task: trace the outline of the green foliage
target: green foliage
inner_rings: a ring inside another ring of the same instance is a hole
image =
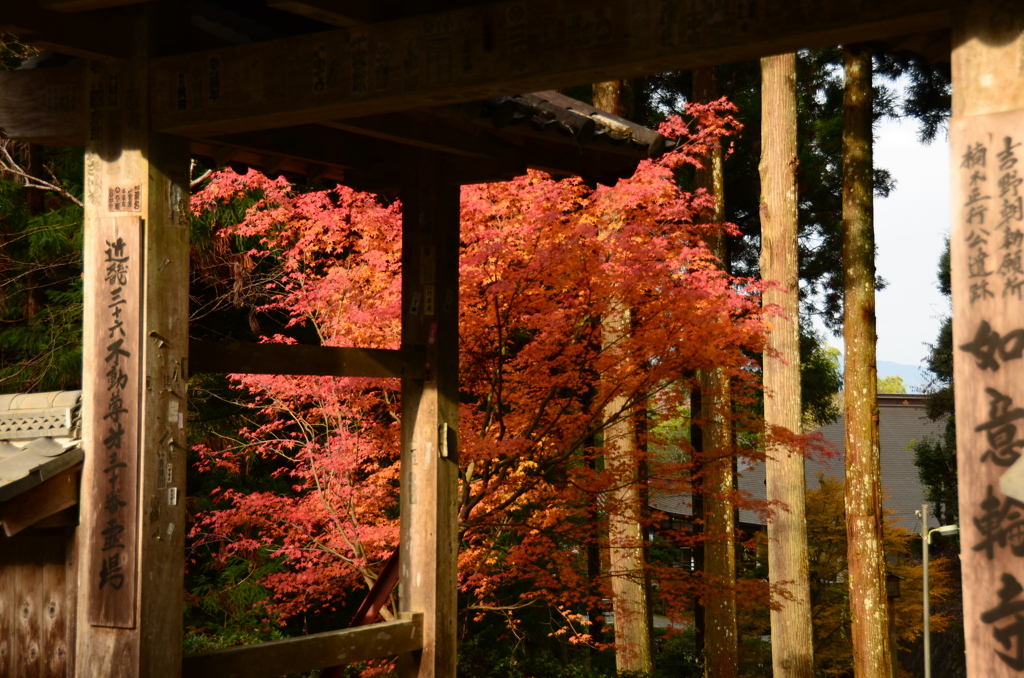
[[[802,323],[800,338],[801,370],[801,384],[803,411],[804,418],[817,427],[835,421],[841,415],[836,396],[842,389],[843,380],[839,362],[840,352],[836,349],[825,345],[822,339],[808,326]]]
[[[920,480],[925,487],[928,500],[933,503],[936,515],[941,524],[954,524],[958,522],[958,495],[956,433],[954,402],[952,319],[948,317],[944,320],[935,344],[931,345],[927,361],[929,369],[934,376],[929,386],[929,396],[925,406],[928,416],[934,420],[947,418],[946,427],[941,440],[928,438],[912,443]],[[951,294],[950,271],[950,245],[947,238],[945,250],[940,258],[938,270],[938,282],[940,290],[948,298]]]
[[[82,209],[66,198],[49,192],[34,196],[17,181],[0,176],[0,267],[4,275],[0,285],[0,392],[61,390],[78,388],[81,379],[82,267]],[[42,149],[42,163],[71,194],[81,194],[81,149]],[[1,141],[7,145],[10,153],[28,154],[27,145]]]
[[[879,377],[877,381],[877,392],[880,394],[906,394],[907,390],[903,378],[899,376],[889,376],[884,378]]]

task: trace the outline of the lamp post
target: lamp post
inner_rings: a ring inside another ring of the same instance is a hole
[[[923,504],[921,510],[917,512],[922,521],[923,581],[923,629],[924,651],[924,678],[931,678],[930,629],[930,602],[929,579],[929,548],[932,534],[936,533],[950,536],[958,534],[959,530],[958,525],[944,526],[928,531],[928,515],[930,508],[929,504]]]

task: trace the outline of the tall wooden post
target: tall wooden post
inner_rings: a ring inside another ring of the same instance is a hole
[[[186,140],[149,132],[148,59],[152,52],[149,28],[156,25],[157,8],[131,8],[133,30],[123,38],[131,43],[133,57],[127,61],[90,61],[86,69],[87,139],[85,162],[85,272],[83,381],[85,466],[82,479],[76,674],[82,676],[181,676],[185,472],[189,246],[188,189],[189,146]]]
[[[1023,410],[1024,398],[1024,270],[1021,265],[1024,231],[1024,7],[1018,2],[975,0],[953,19],[953,117],[950,133],[951,157],[951,255],[961,549],[967,670],[969,678],[1020,676],[1024,668],[1024,551],[1020,533],[1024,508]]]
[[[407,678],[454,678],[456,663],[457,522],[456,506],[458,471],[458,340],[459,187],[445,183],[438,153],[413,150],[406,161],[407,177],[403,188],[402,323],[402,345],[425,348],[424,379],[403,378],[402,399],[400,610],[424,613],[424,650],[402,658],[400,675]]]

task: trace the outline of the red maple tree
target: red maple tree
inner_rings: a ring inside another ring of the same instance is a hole
[[[725,224],[696,224],[713,203],[710,195],[681,192],[674,175],[684,165],[698,165],[708,146],[737,129],[726,102],[688,107],[686,121],[672,117],[661,130],[681,141],[677,150],[641,164],[633,178],[595,190],[576,179],[555,180],[537,171],[510,182],[463,188],[460,281],[460,395],[459,581],[464,609],[480,614],[500,610],[515,624],[514,609],[542,604],[563,614],[563,632],[578,640],[590,640],[577,612],[593,608],[606,589],[587,580],[585,545],[594,533],[590,526],[616,510],[608,492],[622,480],[586,456],[600,457],[599,437],[609,422],[605,404],[625,394],[623,416],[643,402],[653,423],[684,413],[693,371],[723,366],[734,379],[739,406],[753,398],[758,377],[750,356],[762,349],[765,328],[756,284],[720,271],[702,243],[707,231],[733,228]],[[398,534],[399,385],[395,380],[234,375],[234,382],[259,412],[261,425],[240,431],[244,447],[198,446],[202,465],[235,468],[246,454],[276,455],[292,491],[246,494],[225,488],[215,495],[219,508],[196,517],[195,538],[224,540],[222,555],[250,555],[270,543],[288,566],[262,582],[274,593],[271,609],[282,619],[313,609],[334,607],[349,594],[361,597],[394,547]],[[400,205],[344,188],[298,194],[282,179],[272,181],[252,171],[243,176],[219,171],[192,200],[197,215],[257,189],[263,196],[237,225],[221,228],[220,236],[259,238],[251,257],[275,257],[283,270],[268,308],[289,313],[292,324],[311,326],[324,345],[397,349],[400,336]],[[650,492],[687,492],[691,473],[689,447],[670,427],[650,426],[638,453],[650,469]],[[652,573],[675,615],[714,584],[653,563]],[[632,330],[613,346],[602,346],[600,322],[614,301],[632,309]],[[758,432],[760,423],[752,419],[737,426]],[[281,335],[265,341],[292,341]]]

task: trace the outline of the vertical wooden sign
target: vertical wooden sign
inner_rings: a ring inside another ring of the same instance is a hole
[[[89,514],[80,516],[82,521],[91,523],[81,550],[88,574],[82,585],[87,589],[88,621],[93,626],[128,628],[135,627],[136,577],[138,566],[138,544],[137,525],[140,443],[141,330],[141,298],[143,273],[142,222],[136,215],[97,218],[96,241],[90,251],[95,260],[86,263],[96,272],[88,278],[86,296],[92,299],[83,349],[91,359],[86,361],[88,369],[101,374],[84,374],[85,379],[106,386],[92,389],[85,410],[92,433],[89,454],[97,458],[87,465],[82,481],[96,499]],[[110,189],[112,199],[120,206],[121,190]]]
[[[968,651],[968,676],[989,678],[1024,675],[1024,434],[1024,208],[1024,110],[953,118],[950,131],[952,162],[952,281],[954,292],[954,343],[958,460],[965,632]]]

